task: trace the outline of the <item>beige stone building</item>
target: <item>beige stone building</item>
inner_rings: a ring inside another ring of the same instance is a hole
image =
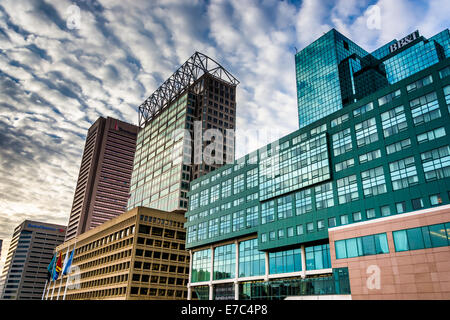
[[[143,207],[137,207],[57,247],[56,252],[62,252],[64,259],[69,248],[69,255],[75,245],[75,252],[70,275],[51,283],[45,295],[46,299],[60,300],[64,299],[71,300],[106,299],[110,300],[187,299],[187,285],[189,270],[189,256],[185,248],[185,230],[183,226],[185,219],[182,214],[166,212]]]

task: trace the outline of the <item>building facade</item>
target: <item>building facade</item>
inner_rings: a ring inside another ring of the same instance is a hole
[[[407,76],[364,97],[228,165],[222,167],[192,182],[189,194],[189,209],[186,215],[187,240],[186,245],[192,255],[189,288],[189,298],[227,299],[231,298],[250,299],[256,298],[279,299],[312,296],[351,298],[355,289],[355,298],[361,297],[353,286],[351,268],[335,260],[331,232],[332,228],[367,222],[449,204],[450,192],[450,58],[441,59],[430,66],[423,66],[410,75],[410,64],[422,63],[420,49],[416,58],[403,61]],[[399,56],[411,49],[406,46],[394,52]],[[440,212],[444,220],[450,221],[450,214],[445,210]],[[443,297],[449,298],[448,293],[441,291]]]
[[[450,299],[450,204],[403,214],[386,217],[374,220],[341,226],[329,229],[331,262],[334,268],[348,268],[352,299],[384,299],[397,300],[401,299],[416,300],[432,299],[437,300]]]
[[[447,29],[428,39],[421,36],[417,30],[399,41],[394,40],[374,51],[369,53],[334,29],[327,33],[299,52],[295,55],[296,71],[299,126],[301,128],[318,120],[348,105],[358,101],[380,89],[391,85],[443,60],[450,55],[450,35]]]
[[[1,299],[21,300],[30,299],[37,300],[41,300],[47,277],[47,268],[53,256],[53,252],[57,245],[61,244],[64,240],[66,226],[45,223],[34,221],[26,220],[15,228],[10,245],[1,277],[1,281],[5,285],[1,294]]]
[[[183,212],[187,210],[189,182],[229,161],[234,161],[234,132],[236,120],[236,87],[239,82],[214,60],[197,52],[187,61],[140,106],[140,122],[141,129],[138,135],[128,207],[128,211],[138,206],[143,206],[171,212],[176,211]],[[215,147],[213,152],[201,153],[212,143]],[[223,136],[221,140],[214,134],[214,129]],[[209,161],[213,157],[218,157],[221,161]]]
[[[138,127],[110,117],[106,118],[100,117],[88,130],[73,202],[66,235],[67,241],[125,212],[129,194],[130,184]]]
[[[144,300],[187,299],[189,256],[185,248],[185,239],[186,235],[183,226],[185,219],[182,215],[142,207],[138,207],[117,217],[66,242],[56,248],[56,253],[61,252],[63,259],[75,249],[72,267],[70,274],[50,283],[48,290],[45,294],[45,300]]]

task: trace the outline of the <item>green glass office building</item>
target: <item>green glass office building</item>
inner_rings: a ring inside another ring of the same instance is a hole
[[[281,299],[292,296],[333,295],[347,297],[351,294],[348,269],[333,266],[334,244],[330,240],[330,229],[360,223],[365,224],[381,219],[450,204],[450,83],[449,32],[446,30],[429,40],[415,34],[411,41],[396,49],[394,41],[374,52],[372,59],[383,62],[383,69],[372,66],[365,69],[378,74],[371,80],[388,83],[381,86],[375,85],[353,101],[334,109],[314,98],[302,100],[299,116],[302,123],[301,110],[321,110],[298,130],[260,149],[191,182],[189,194],[189,209],[186,214],[187,241],[186,246],[192,255],[188,298],[197,299]],[[358,54],[364,53],[345,37],[338,41],[336,31],[332,30],[314,43],[347,41],[347,46]],[[386,253],[387,241],[384,235],[370,237],[376,254]],[[342,101],[342,96],[323,87],[319,92]],[[310,75],[318,74],[323,61],[314,56],[317,65],[311,67]],[[330,60],[334,70],[339,74],[339,60]],[[296,55],[298,80],[300,57],[309,47]],[[387,77],[383,81],[378,76],[382,69]],[[371,249],[362,242],[361,252]],[[311,66],[314,62],[307,62],[300,69]]]

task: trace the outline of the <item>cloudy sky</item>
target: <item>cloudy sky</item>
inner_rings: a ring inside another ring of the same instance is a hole
[[[297,129],[294,53],[333,27],[369,51],[373,50],[395,38],[399,39],[417,29],[427,38],[448,27],[450,14],[447,0],[410,1],[402,0],[357,1],[353,0],[332,1],[218,0],[204,1],[182,0],[91,0],[79,1],[57,0],[1,0],[0,5],[0,239],[6,239],[1,255],[4,260],[13,228],[26,218],[67,225],[87,129],[100,116],[110,116],[137,124],[137,106],[197,50],[216,60],[240,80],[237,95],[237,130],[254,130],[261,128],[274,128],[276,139]],[[253,151],[240,147],[238,137],[237,156]],[[265,141],[259,141],[254,148],[262,146]]]

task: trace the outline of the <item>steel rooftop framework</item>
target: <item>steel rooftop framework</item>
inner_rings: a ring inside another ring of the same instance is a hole
[[[239,81],[230,73],[218,63],[209,57],[199,52],[196,52],[150,96],[138,107],[139,111],[139,127],[143,127],[146,123],[158,114],[191,85],[204,74],[208,73],[213,76],[231,84],[235,86],[239,84]]]

